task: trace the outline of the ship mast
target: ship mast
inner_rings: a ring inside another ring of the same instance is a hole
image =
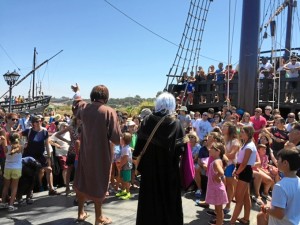
[[[289,59],[291,52],[291,41],[292,29],[292,25],[293,7],[297,6],[296,5],[296,2],[293,0],[286,0],[287,6],[288,7],[287,22],[286,36],[285,45],[285,50],[284,57],[285,59]]]
[[[34,49],[33,64],[33,71],[32,76],[33,74],[32,91],[32,100],[34,100],[35,94],[35,77],[36,61],[36,56],[37,52],[36,51],[36,46]]]

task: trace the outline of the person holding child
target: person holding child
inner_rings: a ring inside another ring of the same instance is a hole
[[[8,208],[8,211],[14,211],[18,209],[13,205],[16,197],[18,186],[19,178],[21,177],[22,169],[22,149],[23,149],[20,143],[20,137],[18,133],[14,132],[9,134],[9,146],[7,143],[6,137],[4,136],[0,136],[0,143],[2,146],[6,154],[6,158],[4,172],[4,184],[2,192],[2,202],[0,206],[0,208]],[[9,190],[10,188],[11,190],[11,194],[9,202],[9,204],[5,204]]]
[[[121,177],[122,181],[122,190],[116,194],[116,197],[120,197],[120,199],[125,200],[127,200],[131,198],[130,189],[131,173],[132,165],[132,155],[131,148],[129,145],[131,142],[132,136],[129,132],[125,132],[122,137],[121,140],[122,149],[121,150],[121,156],[120,161],[117,161],[117,167],[120,172]]]

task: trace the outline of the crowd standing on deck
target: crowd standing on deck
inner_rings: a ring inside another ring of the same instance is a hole
[[[177,101],[180,106],[197,104],[212,103],[234,98],[230,93],[233,89],[233,83],[231,81],[239,78],[238,67],[234,70],[233,65],[229,64],[224,67],[223,63],[219,63],[217,70],[214,65],[209,66],[206,73],[204,68],[200,66],[194,71],[193,70],[184,72],[177,78],[177,86],[176,90],[173,90]],[[275,99],[278,99],[277,93],[280,83],[278,78],[285,78],[286,80],[281,88],[285,90],[284,103],[296,103],[298,100],[294,94],[297,88],[297,82],[294,78],[298,78],[300,73],[300,66],[299,57],[293,54],[288,61],[282,59],[274,64],[270,63],[268,57],[261,57],[258,69],[258,73],[257,80],[258,78],[259,99],[265,99],[274,100],[272,94],[267,94],[268,96],[263,96],[266,90],[270,91],[275,90],[274,95]],[[193,96],[197,93],[199,99]],[[211,95],[208,99],[207,95]],[[227,94],[227,89],[230,92]]]
[[[62,171],[62,185],[66,187],[65,195],[72,191],[70,184],[72,171],[75,167],[75,177],[73,187],[77,194],[73,204],[78,204],[78,222],[85,220],[88,216],[84,209],[84,202],[88,199],[95,203],[95,224],[110,224],[112,220],[102,214],[102,203],[106,196],[113,194],[121,200],[131,199],[131,190],[139,187],[139,199],[137,213],[137,224],[141,225],[154,224],[183,224],[183,212],[181,200],[181,190],[195,190],[195,202],[197,206],[207,208],[214,204],[214,210],[204,209],[212,217],[209,224],[223,224],[224,217],[230,217],[229,223],[249,224],[252,203],[261,206],[261,212],[257,218],[257,224],[300,224],[300,218],[297,205],[300,200],[300,122],[300,114],[290,112],[286,119],[281,116],[280,111],[269,106],[253,109],[253,112],[243,112],[230,105],[225,104],[220,112],[212,108],[204,112],[191,112],[184,106],[175,106],[178,102],[170,93],[164,93],[157,97],[155,109],[143,109],[139,115],[132,115],[130,119],[126,113],[118,112],[106,105],[109,95],[108,89],[104,85],[95,86],[91,92],[91,103],[86,103],[80,98],[79,87],[76,85],[71,87],[76,93],[74,97],[73,116],[53,115],[47,122],[42,115],[31,116],[27,113],[23,118],[15,113],[1,113],[0,146],[1,177],[5,181],[0,184],[1,196],[0,208],[14,211],[18,209],[16,204],[34,204],[34,191],[49,190],[48,195],[59,195],[53,184],[53,176],[57,174],[57,170]],[[34,178],[26,190],[22,179],[25,175],[24,168],[28,168],[35,161],[36,183]],[[231,205],[232,200],[236,202],[235,207]],[[244,207],[244,215],[239,214]],[[47,186],[42,182],[47,180]],[[192,180],[185,179],[192,176]]]

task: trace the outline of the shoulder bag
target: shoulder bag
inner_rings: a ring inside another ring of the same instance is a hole
[[[146,152],[147,148],[153,137],[158,128],[165,118],[167,116],[165,116],[160,119],[160,120],[156,125],[152,131],[150,135],[147,140],[146,144],[144,145],[143,149],[138,157],[137,157],[135,165],[136,165],[136,175],[138,174],[138,170],[137,169],[140,161],[142,157]]]

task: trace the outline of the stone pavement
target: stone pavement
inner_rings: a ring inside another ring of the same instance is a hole
[[[4,209],[0,209],[0,225],[38,225],[36,224],[45,225],[61,225],[76,224],[75,220],[77,217],[77,207],[73,205],[74,195],[66,197],[63,193],[59,196],[48,196],[48,192],[34,193],[34,204],[30,205],[21,205],[17,211],[9,213]],[[134,225],[135,223],[138,195],[138,191],[134,191],[132,195],[133,197],[129,200],[120,200],[113,196],[109,196],[105,201],[103,208],[104,215],[112,218],[114,225]],[[196,206],[194,202],[194,192],[186,193],[182,195],[184,218],[184,225],[196,225],[207,224],[211,217],[205,213],[206,209]],[[94,224],[95,217],[94,216],[94,204],[87,204],[86,210],[90,216],[88,217],[86,221],[78,224],[87,225]],[[251,225],[256,224],[256,215],[259,207],[254,205],[251,212]],[[62,193],[64,189],[61,188],[57,190]],[[229,221],[229,216],[225,217],[225,221]],[[234,204],[232,204],[232,209],[234,208]],[[155,225],[155,221],[153,221],[153,225]]]

